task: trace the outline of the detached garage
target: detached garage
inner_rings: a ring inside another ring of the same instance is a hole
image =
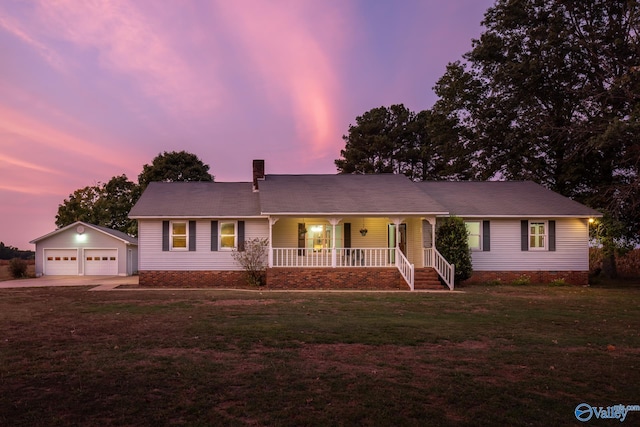
[[[36,275],[130,275],[137,273],[137,239],[119,231],[79,221],[31,241],[36,247]]]

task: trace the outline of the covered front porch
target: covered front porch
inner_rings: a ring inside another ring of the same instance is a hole
[[[336,271],[331,272],[326,269],[338,269],[349,270],[359,277],[369,272],[374,276],[380,274],[384,270],[398,271],[410,289],[414,290],[416,269],[424,269],[433,268],[449,288],[453,290],[453,279],[454,267],[446,262],[433,245],[435,232],[435,217],[416,216],[404,217],[363,216],[327,217],[320,216],[304,217],[269,217],[269,238],[268,265],[270,269],[312,269],[317,272],[335,275]],[[364,269],[359,272],[352,269]]]

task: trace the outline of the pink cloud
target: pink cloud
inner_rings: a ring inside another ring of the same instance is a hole
[[[60,41],[71,44],[70,48],[96,54],[102,67],[130,78],[136,87],[172,114],[204,114],[218,106],[224,94],[224,86],[218,83],[212,74],[202,75],[198,69],[194,69],[180,53],[180,44],[170,38],[171,23],[158,19],[154,20],[145,10],[156,5],[156,2],[122,2],[61,0],[57,1],[41,0],[33,4],[33,9],[24,22],[33,24],[28,27],[12,25],[7,18],[5,25],[12,33],[35,48],[49,62],[60,56],[56,52]],[[67,67],[81,65],[68,59]]]
[[[249,7],[247,2],[218,1],[216,11],[223,14],[225,22],[233,23],[226,27],[243,45],[241,49],[250,59],[254,78],[264,82],[262,86],[270,102],[270,108],[283,111],[295,122],[296,140],[308,143],[311,147],[300,147],[304,150],[312,149],[312,157],[326,156],[327,150],[335,148],[330,136],[337,133],[336,107],[342,92],[338,78],[338,74],[341,46],[345,45],[348,34],[346,6],[338,4],[323,2],[321,8],[314,2],[252,2]]]

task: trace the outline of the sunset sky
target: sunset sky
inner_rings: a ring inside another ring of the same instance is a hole
[[[448,63],[460,59],[481,32],[481,19],[493,0],[241,0],[127,1],[53,0],[0,1],[0,242],[23,249],[34,249],[28,242],[55,229],[56,208],[75,190],[125,173],[134,182],[144,166],[161,152],[186,150],[200,157],[218,181],[250,181],[252,159],[266,159],[266,173],[336,173],[334,162],[344,145],[342,138],[356,117],[373,108],[401,103],[416,112],[431,107],[435,99],[432,88]]]

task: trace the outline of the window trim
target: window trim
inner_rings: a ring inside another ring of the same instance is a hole
[[[234,221],[218,221],[218,251],[232,251],[238,249],[238,220]],[[222,228],[224,224],[228,224],[230,223],[234,224],[234,243],[233,247],[226,247],[222,245],[222,241],[223,237],[232,236],[229,234],[222,234]]]
[[[547,220],[528,220],[528,234],[527,238],[528,248],[531,251],[549,251],[549,224]],[[535,236],[536,237],[540,236],[544,236],[544,246],[531,246],[531,238]],[[533,224],[543,224],[544,230],[544,234],[532,234],[531,229]]]
[[[467,231],[467,242],[471,251],[478,252],[483,252],[483,220],[464,220],[465,227]],[[470,233],[469,228],[465,226],[469,223],[478,223],[478,234],[474,234]],[[471,247],[469,244],[469,239],[472,235],[474,236],[478,235],[478,247]]]
[[[189,221],[169,221],[169,250],[178,252],[189,251],[189,239],[190,235],[189,230]],[[185,236],[185,247],[174,247],[174,236]],[[184,224],[185,230],[185,234],[174,234],[174,224]]]

